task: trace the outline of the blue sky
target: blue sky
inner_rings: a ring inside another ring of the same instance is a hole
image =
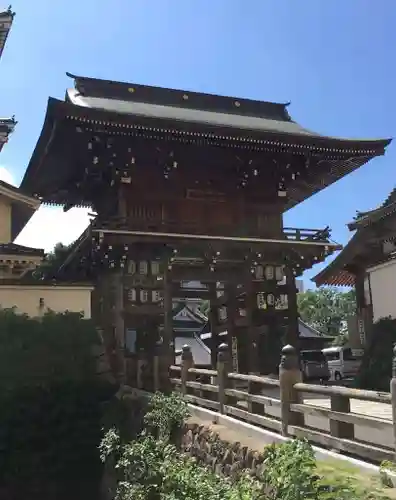
[[[65,74],[66,70],[80,75],[281,102],[291,101],[289,111],[293,118],[307,128],[327,135],[364,138],[392,137],[396,135],[396,71],[395,67],[396,27],[396,0],[299,0],[112,0],[85,0],[78,2],[39,0],[17,0],[12,4],[17,15],[0,64],[0,113],[4,116],[15,115],[18,121],[17,129],[1,154],[0,165],[19,184],[40,132],[48,96],[63,98],[66,88],[72,84]],[[345,225],[358,210],[370,209],[381,203],[396,183],[396,145],[390,145],[386,156],[375,160],[323,192],[304,202],[286,214],[285,225],[318,228],[331,225],[334,239],[345,244],[350,235]],[[37,214],[21,238],[24,243],[48,248],[60,238],[67,242],[77,236],[86,220],[75,213],[72,219],[62,219],[57,210],[45,216]],[[319,271],[319,265],[307,277]]]

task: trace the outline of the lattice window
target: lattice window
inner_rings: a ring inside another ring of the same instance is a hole
[[[139,264],[139,274],[142,275],[147,275],[148,273],[148,262],[146,261],[140,261]]]
[[[284,269],[284,267],[282,266],[277,266],[275,269],[275,277],[277,282],[282,282],[285,276]]]
[[[134,260],[130,260],[128,263],[127,273],[131,275],[135,274],[136,272],[136,262]]]
[[[158,261],[151,261],[151,272],[153,276],[158,276],[160,273],[160,262]]]
[[[258,293],[257,296],[257,308],[260,309],[266,309],[267,307],[264,293]]]
[[[259,280],[262,280],[264,276],[264,269],[262,265],[259,265],[255,267],[255,278]]]
[[[276,299],[275,304],[275,309],[278,310],[287,310],[288,308],[288,297],[286,294],[282,294]]]
[[[141,303],[145,303],[148,302],[148,291],[146,290],[141,290],[140,293],[140,299]]]
[[[136,302],[136,298],[137,294],[136,293],[136,289],[132,288],[128,290],[128,296],[127,294],[128,300],[128,301],[132,302]]]
[[[156,290],[152,291],[152,301],[153,303],[157,303],[161,301],[162,295],[161,297],[161,292],[159,290]]]
[[[218,310],[218,316],[220,321],[225,321],[227,318],[227,311],[225,307],[220,307]]]
[[[275,271],[274,266],[268,265],[266,266],[265,267],[265,276],[266,280],[273,280],[275,277]]]

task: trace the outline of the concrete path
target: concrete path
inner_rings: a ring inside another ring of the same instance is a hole
[[[368,402],[351,399],[351,412],[357,414],[380,418],[385,424],[389,422],[389,428],[382,430],[374,429],[367,425],[355,425],[355,435],[356,439],[372,444],[392,448],[394,441],[392,423],[392,410],[391,405],[380,403]],[[322,417],[306,416],[305,421],[306,425],[315,429],[329,431],[330,429],[329,420]],[[330,399],[319,395],[307,394],[303,394],[304,403],[309,405],[330,408]],[[264,389],[262,393],[267,396],[279,399],[279,389],[274,388]],[[266,413],[270,416],[280,418],[280,413],[279,408],[267,406]]]

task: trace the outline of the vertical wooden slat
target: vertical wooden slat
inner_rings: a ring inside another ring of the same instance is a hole
[[[299,327],[298,318],[297,295],[297,290],[295,282],[295,277],[291,269],[285,266],[286,282],[287,287],[288,303],[288,321],[286,337],[286,343],[291,345],[299,351]]]
[[[209,290],[209,299],[210,303],[209,314],[209,319],[211,335],[211,365],[213,369],[216,369],[217,360],[218,356],[219,336],[219,332],[217,328],[218,322],[217,314],[218,312],[217,307],[213,304],[217,297],[216,292],[216,282],[211,282],[208,284]]]
[[[253,311],[257,308],[256,297],[253,280],[253,276],[250,270],[250,265],[246,272],[245,291],[246,289],[246,315],[247,327],[248,347],[247,351],[248,355],[248,373],[259,374],[260,372],[259,347],[259,333],[253,322]]]

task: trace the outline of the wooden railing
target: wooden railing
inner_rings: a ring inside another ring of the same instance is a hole
[[[307,241],[329,243],[330,233],[329,228],[319,229],[310,229],[285,227],[276,231],[266,228],[264,230],[257,227],[249,227],[249,223],[244,223],[238,226],[222,225],[220,224],[212,227],[206,226],[198,220],[193,220],[187,221],[168,219],[163,219],[157,216],[155,210],[144,212],[144,207],[136,207],[136,213],[126,217],[114,216],[103,220],[95,219],[94,227],[131,230],[139,231],[156,232],[196,234],[204,234],[221,237],[223,236],[239,238],[249,237],[256,238],[282,239],[292,241]],[[139,217],[138,215],[138,209],[142,209]]]
[[[193,362],[189,346],[183,347],[182,366],[171,366],[171,382],[174,388],[182,393],[188,402],[291,437],[304,437],[314,444],[359,458],[378,463],[384,460],[395,460],[394,418],[396,405],[396,377],[392,379],[393,394],[342,387],[315,385],[303,383],[295,350],[290,346],[283,347],[279,375],[279,379],[229,372],[229,350],[227,345],[222,344],[219,349],[219,356],[217,370],[207,370],[192,368]]]

